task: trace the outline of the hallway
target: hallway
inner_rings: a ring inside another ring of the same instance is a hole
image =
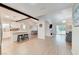
[[[2,53],[4,55],[6,54],[6,55],[9,54],[10,55],[11,54],[11,55],[21,54],[21,55],[23,54],[23,55],[26,54],[26,55],[41,55],[42,54],[42,55],[48,55],[49,54],[49,55],[70,55],[71,54],[71,45],[67,43],[66,43],[66,41],[65,41],[65,36],[64,35],[56,35],[56,37],[50,38],[49,37],[46,37],[45,41],[44,39],[38,39],[36,37],[34,37],[27,41],[26,40],[22,42],[19,42],[19,43],[18,42],[14,42],[13,44],[9,44],[10,42],[9,42],[11,40],[7,39],[7,41],[4,40],[3,42],[3,45],[2,45]],[[6,43],[6,44],[5,44]],[[8,45],[9,44],[9,45]]]

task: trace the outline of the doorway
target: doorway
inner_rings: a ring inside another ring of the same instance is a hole
[[[57,25],[56,28],[56,34],[61,34],[65,35],[66,33],[66,26],[62,24],[63,25]]]
[[[65,43],[66,41],[65,42],[66,36],[66,26],[63,24],[59,25],[56,25],[56,41],[61,43]]]

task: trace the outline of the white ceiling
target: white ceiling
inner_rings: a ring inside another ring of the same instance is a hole
[[[40,16],[45,15],[52,12],[53,13],[57,12],[64,9],[72,7],[72,4],[70,3],[5,3],[5,5],[9,6],[18,10],[25,13],[30,15],[34,17],[36,17]]]
[[[50,23],[61,23],[65,20],[66,22],[67,19],[70,20],[72,19],[72,8],[69,8],[62,10],[54,14],[49,14],[40,18],[44,19]]]
[[[4,8],[2,7],[0,7],[0,13],[2,16],[3,17],[8,18],[14,21],[20,20],[25,18],[29,18],[28,17],[20,14],[12,11]]]
[[[52,22],[56,21],[59,22],[63,20],[64,18],[64,20],[68,18],[71,18],[72,16],[72,10],[73,4],[69,3],[3,3],[6,5],[18,10],[25,13],[37,18],[41,17],[41,15],[44,19],[49,21],[49,22],[53,21]],[[2,7],[2,11],[4,15],[6,14],[7,15],[11,15],[9,17],[13,18],[14,20],[18,20],[23,19],[28,17],[22,15],[8,10],[8,11],[3,8]],[[0,9],[1,11],[1,7]]]

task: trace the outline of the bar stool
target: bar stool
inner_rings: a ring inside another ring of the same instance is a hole
[[[28,34],[24,34],[24,39],[28,38],[29,40]]]
[[[22,40],[24,40],[24,36],[21,34],[22,35],[18,35],[17,39],[17,43],[18,42]]]

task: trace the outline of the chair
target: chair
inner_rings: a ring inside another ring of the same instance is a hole
[[[18,35],[17,39],[17,43],[18,42],[22,40],[24,40],[24,36],[21,34],[22,35]]]
[[[72,42],[72,32],[71,31],[68,33],[66,33],[66,41],[68,42]]]
[[[28,38],[29,40],[28,34],[24,34],[24,39]]]

